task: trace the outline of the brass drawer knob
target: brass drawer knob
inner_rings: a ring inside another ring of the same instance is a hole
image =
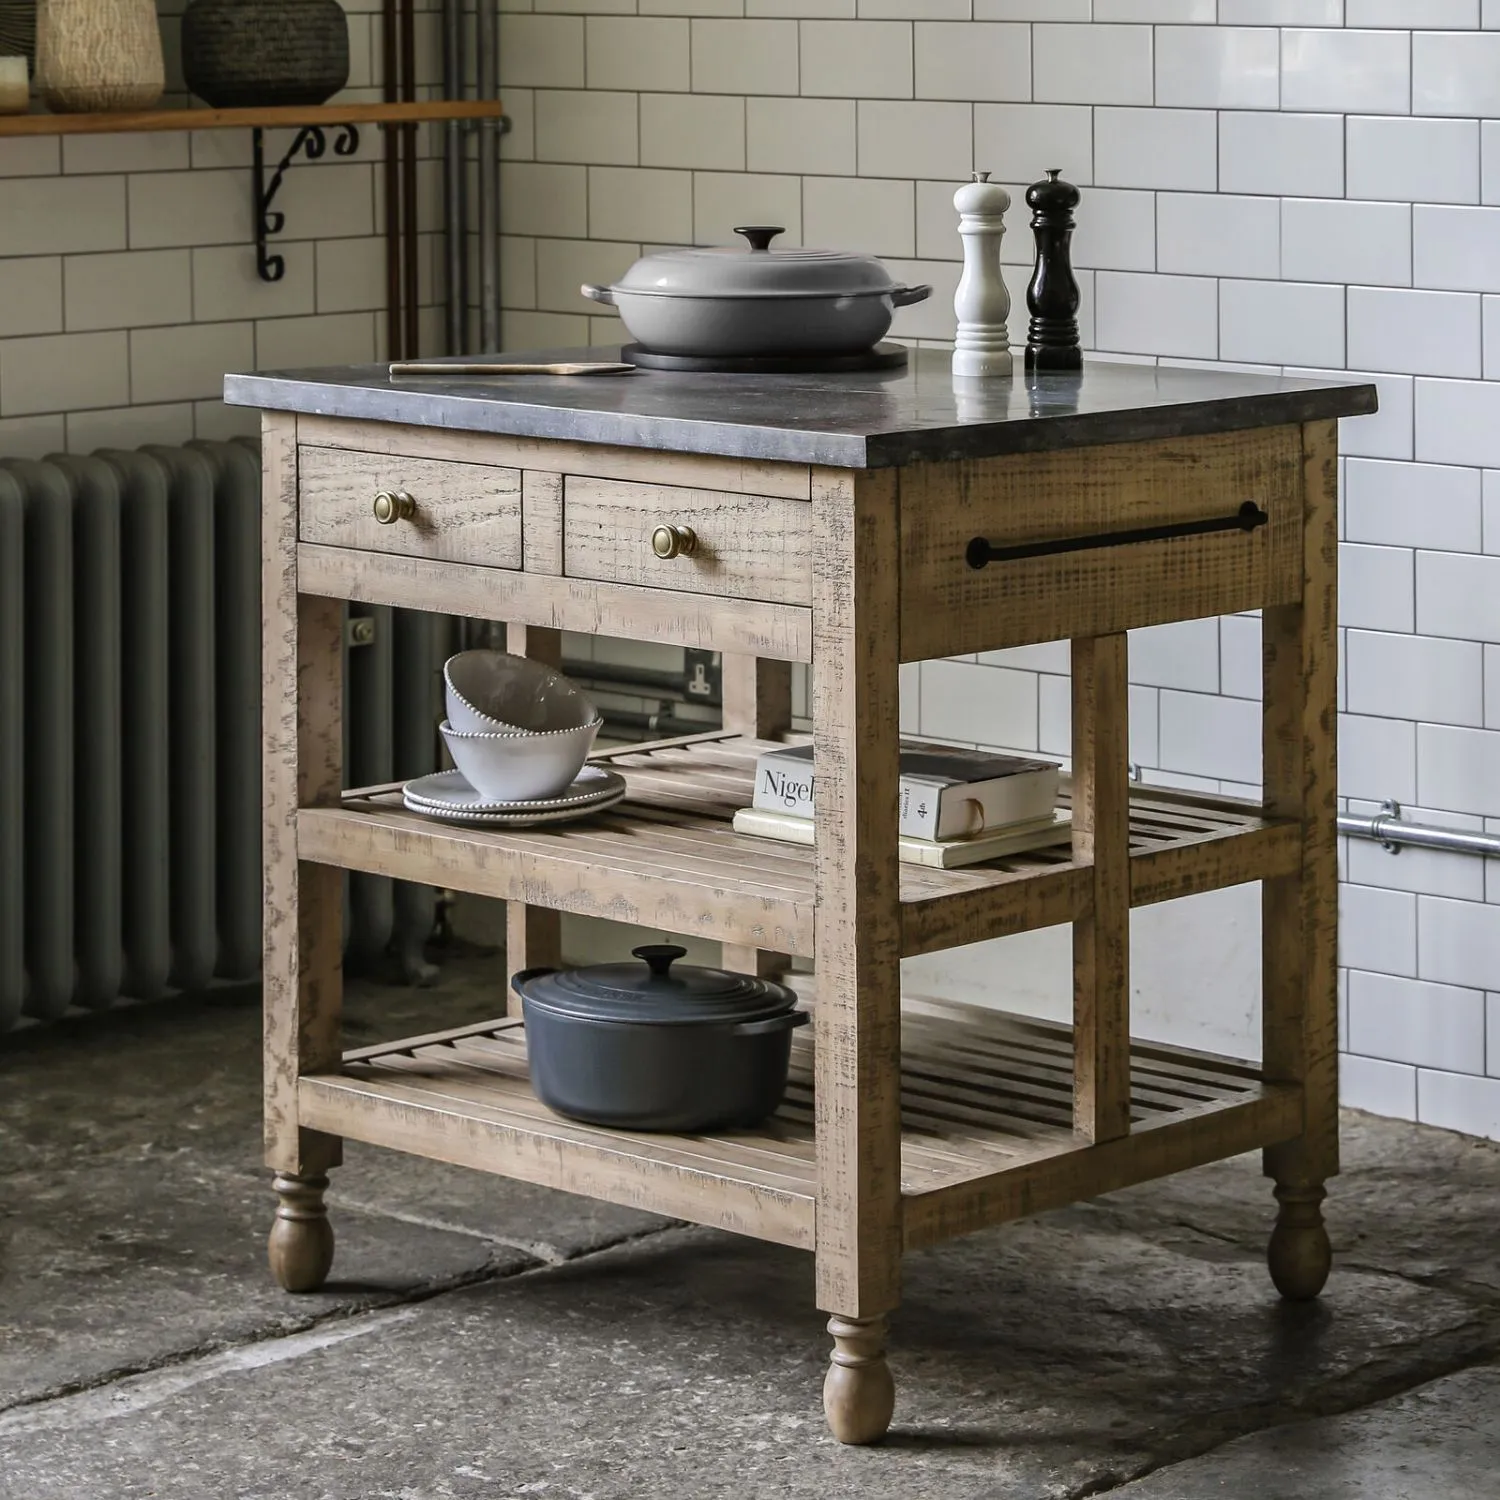
[[[662,524],[652,532],[652,548],[657,557],[667,560],[680,556],[692,556],[698,544],[696,534],[691,527],[672,524]]]
[[[390,525],[400,520],[411,520],[416,512],[416,503],[412,494],[402,491],[385,491],[376,495],[373,504],[373,516],[379,524]]]

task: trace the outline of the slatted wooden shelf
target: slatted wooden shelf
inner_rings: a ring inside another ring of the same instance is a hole
[[[750,803],[755,758],[767,741],[713,734],[608,752],[599,757],[626,775],[628,799],[606,814],[569,824],[503,832],[443,823],[404,810],[398,786],[348,792],[338,808],[304,808],[298,818],[299,854],[307,860],[777,951],[812,953],[815,876],[812,849],[735,834],[730,823],[735,810]],[[1268,820],[1251,804],[1140,788],[1131,798],[1131,900],[1137,906],[1294,872],[1299,857],[1298,828],[1289,820]],[[1065,845],[958,871],[901,865],[903,952],[913,955],[1073,920],[1087,908],[1090,875]]]
[[[908,1000],[903,1010],[901,1171],[907,1245],[920,1245],[1298,1133],[1302,1110],[1296,1090],[1265,1085],[1253,1065],[1180,1049],[1136,1043],[1132,1051],[1132,1139],[1093,1147],[1074,1136],[1072,1126],[1072,1036],[1069,1028],[948,1002]],[[812,1030],[794,1034],[791,1084],[781,1111],[761,1129],[699,1136],[623,1132],[575,1124],[553,1114],[532,1094],[527,1075],[524,1027],[517,1018],[349,1051],[339,1073],[306,1075],[299,1082],[299,1114],[305,1126],[805,1248],[812,1248],[816,1197]]]

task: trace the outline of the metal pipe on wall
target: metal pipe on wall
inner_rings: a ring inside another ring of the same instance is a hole
[[[1394,855],[1402,847],[1416,847],[1500,859],[1500,835],[1428,824],[1412,823],[1403,820],[1399,804],[1388,802],[1381,813],[1371,816],[1340,813],[1337,821],[1339,834],[1382,843]]]
[[[485,119],[480,124],[478,154],[478,191],[480,342],[483,352],[494,352],[501,349],[499,172],[499,142],[503,127],[499,119]],[[477,0],[478,98],[494,99],[499,97],[498,0]]]
[[[444,127],[444,243],[446,296],[445,319],[446,349],[451,355],[465,352],[468,346],[468,269],[467,246],[468,214],[465,136],[463,122],[447,121]],[[443,0],[441,18],[443,37],[443,94],[452,101],[465,97],[463,54],[463,0]]]
[[[600,728],[607,738],[634,742],[699,733],[714,727],[711,722],[675,716],[669,712],[652,713],[630,710],[609,708],[601,711],[603,722]]]
[[[573,658],[563,658],[559,669],[569,678],[603,684],[618,684],[643,696],[666,696],[681,702],[691,701],[682,672],[613,664]]]

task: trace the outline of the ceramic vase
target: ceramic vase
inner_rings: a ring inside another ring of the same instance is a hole
[[[39,0],[36,24],[36,74],[42,98],[50,109],[60,112],[146,110],[158,102],[165,86],[163,52],[154,0]]]
[[[191,91],[213,107],[303,106],[321,104],[346,84],[349,71],[348,23],[339,0],[192,0],[183,16],[182,40],[184,77]]]

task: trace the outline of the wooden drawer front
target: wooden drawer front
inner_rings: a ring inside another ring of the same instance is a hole
[[[299,450],[299,536],[304,542],[517,569],[522,566],[521,474],[520,470],[459,462],[394,457],[357,451],[303,446]],[[416,501],[412,517],[381,525],[374,515],[374,501],[380,492],[406,492]]]
[[[1093,635],[1295,601],[1301,595],[1301,432],[1296,426],[1148,444],[1133,444],[942,465],[915,466],[901,473],[901,659],[922,660],[977,650]],[[971,567],[965,553],[975,537],[1001,548],[1071,539],[1089,543],[1144,529],[1232,518],[1248,500],[1270,518],[1257,528],[1100,545]]]
[[[564,571],[567,576],[698,593],[801,605],[811,603],[811,506],[807,501],[571,476],[564,479]],[[653,533],[663,525],[691,528],[697,541],[691,554],[662,559],[652,548]]]

